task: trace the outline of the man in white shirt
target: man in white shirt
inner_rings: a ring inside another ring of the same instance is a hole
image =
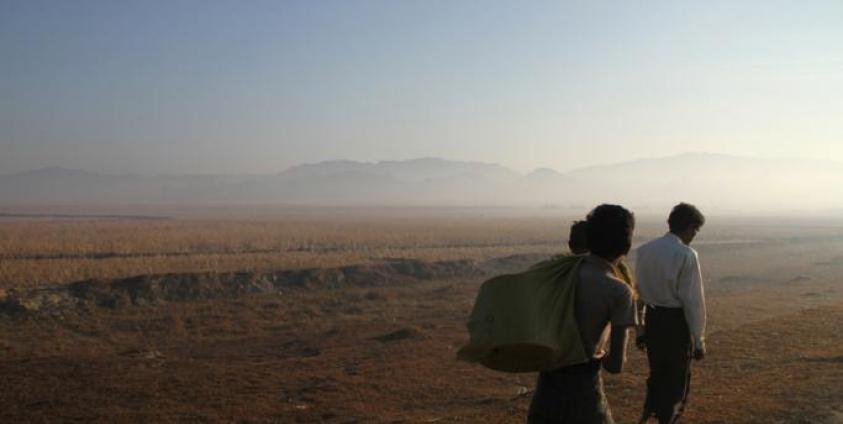
[[[650,372],[647,383],[647,394],[641,421],[645,422],[654,415],[660,424],[676,423],[684,410],[689,390],[691,358],[701,360],[705,355],[705,338],[706,312],[703,285],[697,252],[689,246],[706,219],[695,206],[685,203],[681,203],[673,208],[668,219],[670,231],[662,237],[646,243],[638,248],[635,271],[644,324],[643,334],[637,342],[640,348],[646,347]]]

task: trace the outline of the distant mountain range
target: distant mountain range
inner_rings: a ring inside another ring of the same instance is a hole
[[[272,175],[171,175],[147,176],[128,174],[107,174],[60,168],[48,168],[13,174],[0,175],[0,205],[208,203],[271,203],[297,205],[446,206],[500,206],[585,208],[603,201],[659,210],[684,199],[720,211],[797,211],[843,209],[843,164],[827,161],[784,159],[767,159],[700,153],[690,153],[672,157],[647,159],[616,164],[583,168],[563,173],[545,168],[522,174],[496,164],[427,158],[402,161],[383,161],[372,163],[349,161],[334,161],[300,165]]]

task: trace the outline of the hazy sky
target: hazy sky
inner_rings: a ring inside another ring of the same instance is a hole
[[[500,163],[523,171],[542,166],[565,170],[578,166],[697,151],[758,156],[786,156],[843,160],[843,2],[779,1],[518,2],[433,0],[339,1],[167,1],[0,0],[0,174],[53,165],[109,172],[170,173],[274,173],[294,164],[334,159],[375,160],[430,156]]]

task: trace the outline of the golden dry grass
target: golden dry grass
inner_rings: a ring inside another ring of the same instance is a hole
[[[217,219],[184,218],[157,220],[78,220],[24,219],[0,221],[0,288],[44,286],[94,278],[115,278],[146,274],[181,272],[265,271],[290,268],[329,267],[360,263],[387,257],[402,257],[426,260],[479,259],[522,253],[553,253],[561,250],[573,217],[504,217],[498,216],[372,217],[353,215],[347,216]],[[712,218],[700,237],[699,244],[711,243],[728,249],[730,245],[756,241],[785,243],[798,238],[829,239],[834,240],[843,234],[843,227],[836,222],[815,224],[805,221],[793,223],[786,221],[753,222]],[[657,235],[666,229],[661,219],[639,219],[636,237],[638,242]]]
[[[195,272],[254,271],[287,268],[339,266],[387,257],[405,257],[429,260],[499,256],[529,251],[551,253],[560,249],[567,231],[567,221],[558,219],[395,219],[331,218],[324,219],[247,220],[75,221],[25,221],[0,223],[0,287],[27,287],[68,282],[90,278],[112,278],[154,273],[179,272]]]

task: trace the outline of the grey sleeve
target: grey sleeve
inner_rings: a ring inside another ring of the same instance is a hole
[[[634,327],[637,323],[636,306],[632,290],[625,284],[620,284],[619,292],[614,301],[612,307],[610,314],[610,322],[613,327]]]

